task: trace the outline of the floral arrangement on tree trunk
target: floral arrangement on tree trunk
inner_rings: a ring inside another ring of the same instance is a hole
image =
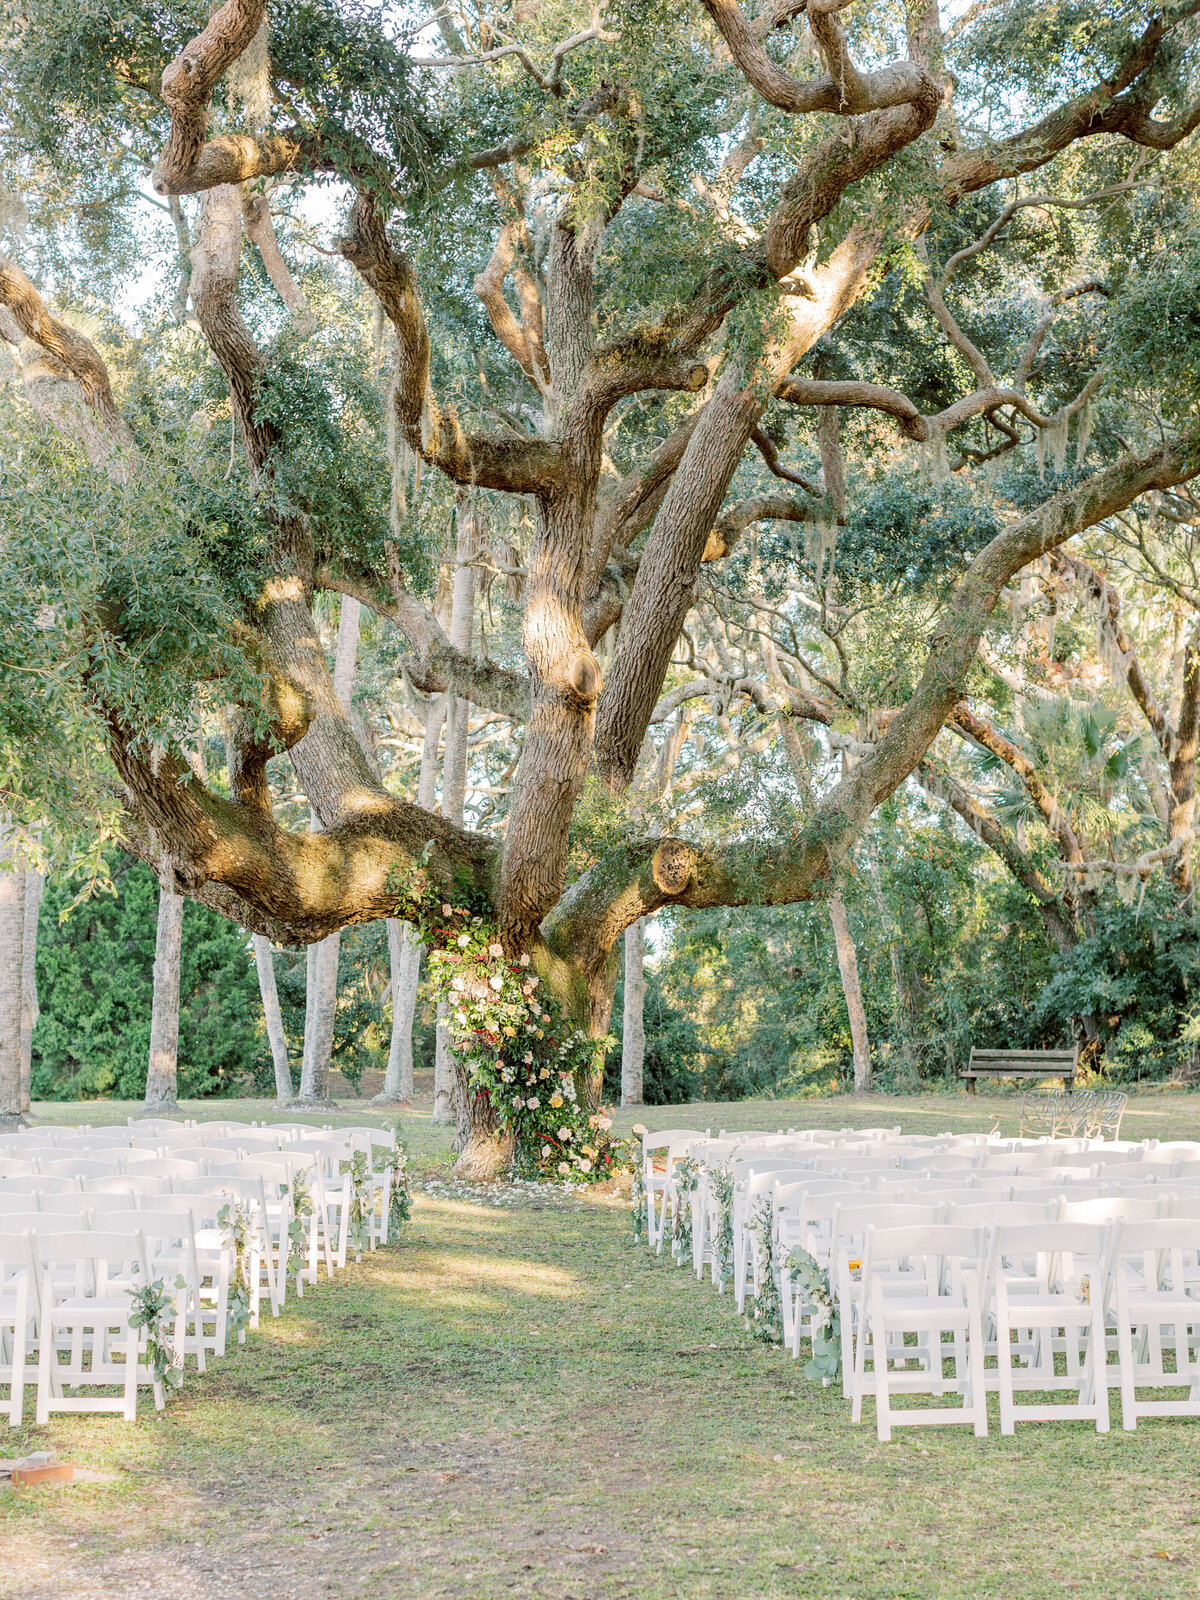
[[[611,1176],[619,1161],[610,1117],[604,1107],[590,1112],[580,1103],[578,1081],[595,1073],[610,1039],[591,1037],[571,1022],[554,999],[538,995],[540,981],[526,952],[513,960],[506,956],[493,926],[464,906],[433,899],[427,873],[417,872],[408,882],[398,914],[408,918],[429,950],[428,969],[432,998],[447,1001],[447,1019],[457,1057],[467,1065],[471,1091],[489,1098],[499,1133],[513,1141],[513,1167],[520,1176],[551,1176],[592,1182]]]

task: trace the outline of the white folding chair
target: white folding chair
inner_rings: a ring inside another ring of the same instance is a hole
[[[141,1235],[90,1232],[40,1233],[33,1242],[32,1248],[41,1270],[38,1312],[38,1354],[37,1423],[42,1425],[59,1412],[120,1412],[127,1421],[136,1421],[140,1333],[132,1324],[133,1303],[129,1291],[139,1281],[150,1282]],[[81,1393],[67,1395],[64,1390],[115,1387],[122,1388],[121,1398]],[[158,1409],[164,1400],[161,1383],[148,1374]]]
[[[8,1419],[11,1426],[19,1426],[23,1420],[24,1386],[35,1377],[26,1366],[30,1325],[34,1316],[35,1302],[32,1292],[32,1263],[28,1234],[4,1228],[0,1233],[0,1380],[9,1383]]]
[[[1111,1241],[1108,1312],[1116,1328],[1123,1429],[1132,1431],[1141,1417],[1200,1416],[1200,1218],[1116,1221]],[[1142,1398],[1138,1390],[1158,1390],[1157,1398]]]
[[[1108,1224],[1055,1222],[997,1227],[994,1231],[988,1280],[993,1299],[1001,1432],[1012,1435],[1018,1421],[1092,1419],[1098,1432],[1108,1432],[1109,1416],[1104,1304]],[[1017,1392],[1072,1393],[1076,1399],[1062,1403],[1040,1400],[1018,1405]],[[1064,1370],[1059,1372],[1056,1357],[1062,1357]]]
[[[970,1425],[978,1438],[987,1434],[979,1261],[987,1246],[984,1230],[940,1224],[907,1228],[869,1228],[857,1298],[858,1324],[852,1385],[852,1421],[861,1422],[864,1398],[875,1395],[877,1438],[888,1442],[895,1426]],[[929,1395],[935,1404],[897,1408],[893,1401],[899,1396]],[[948,1395],[962,1396],[958,1407],[944,1404]],[[946,1361],[953,1360],[953,1376],[946,1374]]]

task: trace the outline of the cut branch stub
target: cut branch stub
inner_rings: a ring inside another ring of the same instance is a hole
[[[682,839],[669,838],[661,841],[655,851],[651,861],[651,872],[656,886],[665,894],[674,895],[682,893],[687,886],[692,874],[694,859],[694,849]]]

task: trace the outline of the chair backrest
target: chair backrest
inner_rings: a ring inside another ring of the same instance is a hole
[[[232,1178],[243,1178],[257,1182],[264,1181],[269,1185],[289,1184],[297,1166],[302,1164],[279,1157],[275,1158],[256,1156],[229,1162],[213,1163],[210,1169],[211,1176],[219,1179]]]
[[[88,1193],[81,1190],[60,1194],[44,1194],[39,1197],[41,1214],[48,1214],[80,1217],[89,1213],[94,1215],[131,1209],[133,1204],[133,1196],[129,1191],[109,1193]]]
[[[59,1175],[71,1178],[80,1178],[112,1175],[116,1164],[107,1160],[68,1156],[60,1159],[39,1159],[39,1170],[44,1175],[50,1176]]]
[[[230,1197],[226,1192],[217,1188],[207,1193],[167,1194],[148,1198],[146,1208],[153,1213],[191,1214],[195,1228],[211,1228],[219,1225],[219,1213],[228,1202]]]
[[[852,1242],[856,1248],[862,1243],[869,1228],[896,1228],[933,1225],[942,1222],[942,1209],[939,1205],[921,1204],[898,1204],[889,1200],[874,1203],[857,1198],[845,1197],[843,1202],[833,1213],[830,1235],[834,1250],[848,1249]]]
[[[127,1127],[112,1126],[60,1135],[56,1143],[58,1148],[69,1151],[83,1153],[90,1149],[108,1150],[113,1149],[129,1149],[134,1131]]]
[[[275,1134],[257,1129],[248,1129],[236,1133],[216,1136],[203,1141],[204,1147],[213,1152],[243,1152],[248,1155],[268,1154],[277,1152],[280,1146],[280,1140]]]
[[[183,1120],[163,1118],[131,1118],[127,1122],[127,1126],[137,1132],[169,1132],[183,1128],[187,1125]]]
[[[1102,1272],[1111,1226],[1106,1223],[1065,1222],[1056,1220],[1038,1224],[1000,1225],[994,1228],[992,1239],[992,1269],[994,1274],[998,1262],[1011,1258],[1036,1260],[1036,1277],[1042,1292],[1065,1289],[1084,1272]]]
[[[1118,1221],[1113,1226],[1110,1262],[1112,1266],[1132,1258],[1138,1259],[1145,1287],[1151,1290],[1168,1287],[1180,1294],[1195,1287],[1200,1259],[1200,1217],[1164,1217],[1156,1220]],[[1120,1275],[1114,1272],[1113,1277],[1119,1282]]]
[[[969,1263],[972,1267],[985,1255],[987,1230],[942,1223],[893,1227],[872,1226],[867,1229],[863,1262],[863,1284],[865,1293],[874,1272],[907,1263],[915,1279],[923,1278],[927,1296],[938,1296],[947,1284],[954,1286],[959,1276],[957,1268]]]
[[[30,1210],[22,1212],[18,1211],[0,1213],[0,1224],[8,1233],[55,1233],[79,1231],[85,1226],[77,1214],[56,1215]]]
[[[11,1177],[34,1175],[34,1164],[32,1160],[13,1157],[2,1157],[0,1161],[0,1179]]]
[[[18,1175],[0,1180],[0,1198],[7,1194],[18,1194],[26,1197],[40,1193],[64,1192],[79,1189],[79,1183],[74,1179],[60,1174]]]
[[[1035,1224],[1053,1219],[1055,1214],[1055,1202],[1033,1202],[1025,1200],[1008,1201],[968,1202],[948,1206],[945,1219],[952,1225],[989,1228],[994,1225],[1016,1226],[1026,1224]]]
[[[72,1230],[59,1232],[42,1228],[32,1239],[31,1249],[34,1256],[46,1268],[73,1263],[76,1269],[72,1281],[60,1273],[45,1272],[42,1282],[43,1305],[47,1296],[55,1300],[94,1294],[98,1298],[112,1297],[112,1291],[123,1292],[136,1272],[148,1279],[144,1237],[138,1232],[131,1233]]]
[[[93,1229],[102,1226],[107,1232],[132,1234],[141,1233],[144,1237],[148,1248],[156,1250],[172,1246],[193,1247],[195,1227],[192,1209],[154,1207],[153,1209],[132,1208],[125,1211],[106,1214],[102,1219],[93,1222]]]
[[[973,1170],[980,1165],[979,1152],[949,1150],[918,1152],[900,1157],[898,1163],[901,1170],[916,1174],[923,1173],[934,1175]]]
[[[121,1175],[86,1179],[82,1181],[81,1188],[85,1194],[99,1195],[108,1194],[133,1195],[151,1195],[167,1192],[172,1182],[168,1176],[148,1174],[139,1171]]]
[[[697,1139],[705,1137],[704,1131],[692,1129],[668,1129],[653,1131],[647,1130],[642,1136],[643,1155],[647,1156],[652,1152],[660,1151],[665,1152],[672,1143],[680,1141]]]
[[[398,1147],[398,1139],[395,1131],[378,1127],[366,1126],[354,1126],[337,1130],[340,1134],[348,1134],[357,1146],[364,1146],[371,1152],[376,1146],[395,1151]]]
[[[1058,1219],[1063,1222],[1106,1223],[1118,1220],[1137,1222],[1153,1220],[1162,1214],[1162,1208],[1167,1202],[1166,1195],[1159,1199],[1139,1198],[1117,1195],[1081,1200],[1068,1199],[1065,1194],[1059,1202]]]
[[[1162,1161],[1169,1160],[1200,1161],[1200,1141],[1178,1140],[1157,1141],[1152,1150],[1146,1150],[1144,1159]]]

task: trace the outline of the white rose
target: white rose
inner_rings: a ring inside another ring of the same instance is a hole
[[[520,957],[520,965],[523,967],[528,967],[530,963],[530,958],[528,953],[523,952]]]
[[[567,1126],[563,1126],[558,1129],[558,1135],[560,1139],[568,1142],[573,1138],[572,1130]]]
[[[537,1110],[540,1105],[540,1099],[536,1096],[531,1096],[526,1102],[527,1108],[532,1111]]]
[[[534,1058],[533,1057],[532,1051],[527,1051],[523,1058],[524,1064],[532,1064]]]
[[[586,1173],[591,1170],[592,1164],[591,1160],[587,1159],[584,1159],[579,1161],[578,1165],[580,1170]]]
[[[541,980],[535,975],[531,975],[528,981],[532,986],[536,987]]]
[[[489,947],[488,951],[489,955],[497,959],[503,957],[503,951],[502,946],[497,943],[493,943]]]
[[[441,908],[442,915],[449,917],[452,913],[452,907],[448,904],[443,904]]]
[[[454,976],[451,981],[452,988],[459,991],[463,990],[465,986],[465,979],[461,976]]]
[[[543,1145],[541,1148],[541,1159],[548,1159],[552,1152],[550,1145]]]
[[[597,1126],[604,1131],[608,1131],[612,1126],[612,1119],[601,1115],[597,1120]]]
[[[503,986],[503,977],[499,974],[494,974],[489,981],[491,988],[497,992],[501,990]]]
[[[459,946],[464,948],[470,945],[471,941],[471,936],[465,933],[459,936],[457,942]]]
[[[569,1175],[570,1169],[569,1164],[565,1161],[559,1163],[557,1169],[560,1174]]]

